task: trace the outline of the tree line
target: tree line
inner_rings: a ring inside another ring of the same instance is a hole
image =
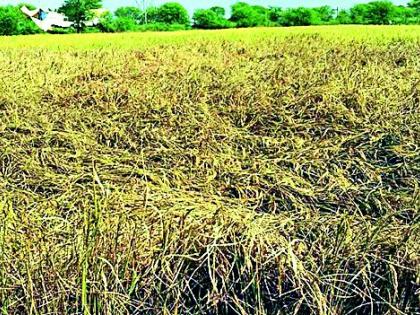
[[[132,6],[120,7],[113,13],[107,12],[100,17],[100,23],[94,27],[86,27],[85,22],[91,18],[92,10],[102,7],[102,0],[66,0],[58,10],[66,15],[74,24],[74,28],[61,31],[66,32],[115,32],[138,31],[162,31],[195,29],[213,29],[242,28],[264,26],[300,26],[346,24],[420,24],[420,0],[411,0],[406,6],[396,5],[387,0],[374,1],[362,4],[356,4],[352,8],[343,10],[326,6],[312,8],[302,7],[294,8],[266,7],[258,5],[251,5],[244,2],[239,2],[231,6],[231,13],[228,17],[224,7],[213,7],[206,9],[197,9],[190,18],[187,10],[181,4],[174,2],[166,3],[158,7],[150,7],[145,10]],[[17,6],[6,6],[0,7],[0,35],[31,34],[41,32],[32,21],[24,16],[20,10],[21,4]],[[25,3],[26,6],[33,7]]]

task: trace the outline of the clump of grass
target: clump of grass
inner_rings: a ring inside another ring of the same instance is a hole
[[[420,254],[419,189],[419,92],[420,44],[416,38],[382,38],[380,43],[302,34],[257,37],[254,30],[245,41],[209,40],[204,36],[193,45],[176,43],[135,50],[86,50],[10,49],[0,52],[0,191],[0,305],[3,313],[168,314],[413,314],[419,311]]]

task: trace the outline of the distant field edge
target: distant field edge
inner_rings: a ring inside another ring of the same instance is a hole
[[[416,41],[420,39],[420,25],[389,25],[385,26],[373,25],[338,25],[334,26],[283,27],[214,30],[200,30],[165,32],[106,33],[84,34],[55,35],[47,34],[8,37],[0,36],[0,49],[44,48],[49,49],[63,49],[67,48],[84,49],[109,48],[137,49],[162,45],[173,45],[211,40],[246,41],[253,41],[261,39],[280,38],[296,35],[318,35],[326,39],[330,38],[346,40],[379,41],[391,41],[399,38]]]

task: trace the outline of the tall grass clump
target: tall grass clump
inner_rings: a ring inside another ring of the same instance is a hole
[[[0,305],[3,314],[415,314],[420,312],[420,218],[419,214],[420,140],[420,41],[414,37],[381,36],[375,41],[294,32],[290,35],[256,36],[255,31],[237,31],[243,39],[208,40],[203,32],[193,44],[179,41],[121,50],[114,46],[95,49],[4,48],[0,52]]]

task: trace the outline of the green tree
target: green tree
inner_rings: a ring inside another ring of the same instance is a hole
[[[269,21],[275,25],[280,25],[280,23],[283,11],[282,8],[278,7],[270,7],[269,10],[268,15]]]
[[[142,24],[157,23],[158,18],[159,8],[157,7],[148,7],[142,15],[139,23]]]
[[[114,23],[114,17],[109,11],[108,13],[107,13],[101,18],[99,28],[100,28],[102,32],[115,32],[114,26],[113,21]]]
[[[225,8],[217,6],[213,6],[215,7],[211,7],[210,10],[214,12],[219,16],[224,18],[226,14],[226,12]]]
[[[374,1],[374,2],[367,3],[369,8],[368,20],[370,24],[390,24],[394,18],[396,14],[396,7],[392,2],[388,1]]]
[[[315,14],[313,10],[308,8],[302,7],[298,7],[300,8],[293,8],[283,11],[280,22],[281,25],[286,26],[307,26],[313,24],[314,24]]]
[[[116,32],[121,32],[136,31],[138,28],[138,24],[132,18],[124,17],[118,17],[113,21],[113,25]]]
[[[173,2],[169,2],[164,4],[157,9],[156,16],[154,19],[154,22],[169,24],[189,25],[190,21],[188,12],[183,6],[178,3]]]
[[[420,0],[412,0],[408,3],[408,7],[413,8],[417,10],[417,12],[420,12]]]
[[[327,24],[332,22],[334,18],[334,10],[329,6],[320,6],[322,7],[313,8],[314,14],[317,17],[315,17],[318,21],[317,25],[318,24]]]
[[[114,14],[118,18],[123,18],[130,19],[136,22],[137,23],[141,23],[144,19],[144,13],[143,11],[136,7],[129,6],[125,7],[121,7],[116,10]]]
[[[8,6],[4,7],[0,7],[0,35],[18,35],[18,21],[16,12],[15,7],[11,6]]]
[[[65,0],[64,4],[59,8],[59,12],[65,14],[69,19],[69,20],[73,21],[75,29],[80,33],[85,27],[85,22],[93,16],[91,10],[98,9],[102,7],[102,0]]]
[[[408,24],[413,23],[414,11],[412,8],[403,6],[402,5],[400,6],[396,6],[395,9],[394,16],[392,20],[393,25],[394,24]]]
[[[139,29],[139,27],[138,23],[134,20],[132,16],[124,16],[122,15],[118,16],[114,16],[110,13],[109,13],[104,16],[103,16],[101,20],[100,27],[99,27],[102,32],[122,32],[135,31]]]
[[[392,2],[388,1],[374,1],[366,4],[359,4],[350,9],[350,15],[353,23],[358,24],[388,24],[392,23],[396,16],[397,12],[396,6]]]
[[[369,19],[368,21],[369,15],[369,6],[366,4],[357,4],[350,9],[350,16],[352,23],[357,24],[369,24]]]
[[[235,24],[231,22],[226,19],[220,13],[222,12],[217,12],[211,9],[206,10],[204,9],[199,9],[195,11],[193,16],[194,26],[195,28],[206,29],[218,29],[231,28],[235,26]]]
[[[351,24],[352,22],[352,18],[349,12],[350,11],[344,10],[340,10],[337,16],[337,22],[340,24]]]
[[[230,20],[235,23],[239,27],[246,27],[265,26],[269,25],[269,10],[261,6],[252,6],[246,3],[242,2],[238,2],[232,6],[232,12]]]
[[[415,24],[419,24],[420,22],[420,0],[413,0],[408,3],[408,8],[410,11],[406,13],[409,15],[409,23]]]
[[[32,21],[21,12],[19,6],[5,6],[0,8],[0,35],[23,35],[40,33],[43,31],[37,27],[33,21]]]
[[[406,13],[407,19],[407,24],[420,24],[420,0],[413,0],[409,2],[408,5]]]

